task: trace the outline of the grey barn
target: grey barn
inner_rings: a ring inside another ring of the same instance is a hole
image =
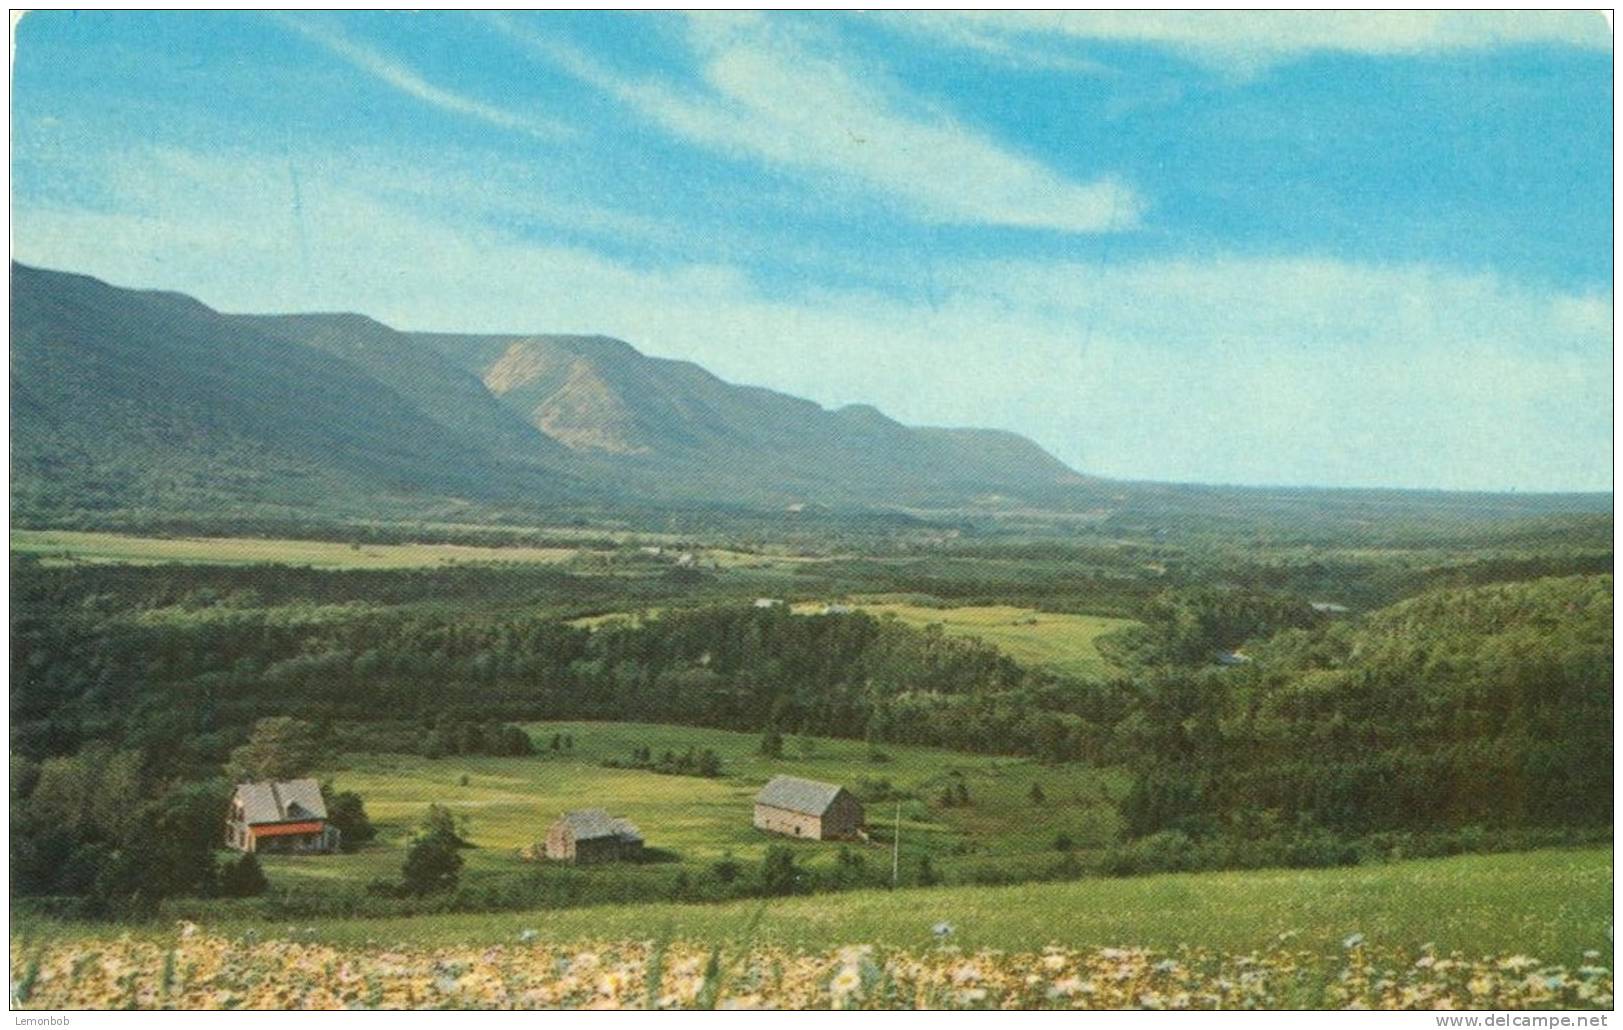
[[[755,798],[754,826],[764,831],[814,840],[857,838],[864,826],[864,808],[848,790],[838,785],[789,776],[781,775],[773,778]]]
[[[543,851],[548,859],[580,864],[610,861],[636,861],[643,856],[644,839],[635,825],[623,818],[613,817],[604,809],[588,809],[565,812],[548,828]]]

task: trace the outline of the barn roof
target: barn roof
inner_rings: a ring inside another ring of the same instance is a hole
[[[631,841],[643,841],[640,831],[628,819],[612,817],[605,809],[586,809],[564,812],[559,821],[567,825],[576,841],[613,837]]]
[[[313,777],[286,781],[267,781],[237,784],[237,796],[244,808],[244,821],[249,824],[258,824],[328,818],[318,782]]]
[[[757,804],[812,815],[823,815],[843,788],[833,784],[780,774],[768,782],[755,799]]]

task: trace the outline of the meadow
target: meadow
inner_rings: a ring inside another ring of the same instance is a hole
[[[443,542],[345,542],[307,539],[194,536],[140,536],[111,532],[15,529],[10,536],[11,554],[31,556],[47,566],[102,564],[155,566],[169,564],[242,566],[273,564],[323,570],[404,570],[466,566],[523,565],[565,567],[579,576],[636,570],[648,572],[672,565],[683,552],[693,557],[696,569],[740,575],[746,582],[765,574],[777,577],[823,559],[801,556],[781,547],[751,550],[723,547],[690,548],[658,547],[632,536],[611,547],[601,535],[584,539],[581,546],[538,546],[515,543],[474,544]],[[568,530],[545,531],[567,544]]]
[[[947,635],[977,638],[1002,650],[1020,664],[1084,678],[1109,675],[1118,671],[1097,651],[1098,638],[1135,624],[1132,620],[1102,616],[1044,612],[1008,605],[983,605],[952,607],[928,606],[881,598],[848,602],[849,606],[882,618],[890,616],[918,629],[938,624]],[[817,612],[824,609],[823,603],[794,605],[796,612]]]
[[[1119,671],[1098,651],[1097,642],[1101,637],[1136,624],[1133,620],[1096,615],[1045,612],[1011,605],[928,605],[881,596],[832,602],[882,618],[893,618],[918,629],[939,625],[946,635],[978,639],[1002,651],[1023,665],[1082,678],[1109,676]],[[608,624],[638,625],[645,619],[659,616],[659,608],[634,612],[605,613],[571,620],[571,625],[591,628]],[[797,601],[790,606],[796,614],[815,615],[823,612],[831,601]]]
[[[379,832],[377,842],[353,854],[316,857],[264,856],[263,863],[273,888],[312,889],[397,875],[406,845],[431,803],[441,804],[465,821],[464,883],[475,886],[531,874],[536,867],[517,852],[542,838],[548,825],[566,808],[601,807],[631,819],[666,862],[590,871],[600,879],[660,877],[678,866],[697,874],[727,854],[748,865],[758,864],[768,844],[785,840],[758,832],[751,824],[753,796],[771,776],[782,773],[841,783],[870,798],[868,817],[875,840],[854,846],[873,868],[890,868],[890,839],[899,807],[903,874],[909,878],[924,854],[947,876],[969,876],[983,868],[1011,872],[1051,865],[1060,858],[1054,842],[1063,833],[1082,851],[1113,845],[1120,831],[1115,805],[1127,783],[1119,772],[1078,765],[1050,766],[1028,759],[973,756],[940,749],[885,745],[880,762],[861,741],[788,736],[781,759],[760,755],[760,735],[708,729],[637,723],[546,722],[525,725],[540,751],[525,758],[352,755],[317,775],[362,796]],[[605,760],[627,761],[635,748],[648,748],[654,756],[709,748],[721,758],[722,776],[706,778],[604,766]],[[791,841],[805,869],[832,867],[839,844]],[[968,804],[940,805],[940,792],[959,783],[969,794]],[[900,800],[875,801],[864,781],[887,781]],[[572,739],[572,751],[551,750],[553,737]],[[1043,804],[1031,799],[1034,784],[1042,791]]]
[[[568,943],[668,939],[715,947],[740,943],[805,952],[858,944],[918,949],[946,942],[966,950],[1036,951],[1050,944],[1071,948],[1136,947],[1165,951],[1192,948],[1238,955],[1280,948],[1323,956],[1340,955],[1351,938],[1416,955],[1433,950],[1479,956],[1527,954],[1543,962],[1581,966],[1590,950],[1611,954],[1611,849],[1577,848],[1416,860],[1352,868],[1191,873],[989,887],[914,888],[708,904],[605,905],[542,912],[324,919],[307,926],[239,915],[212,919],[206,926],[223,934],[295,939],[345,947],[489,946],[524,941]],[[59,922],[23,916],[13,923],[13,942],[109,940],[127,934],[150,938],[172,934],[172,923],[132,925]]]
[[[146,537],[114,533],[47,530],[12,530],[10,541],[12,553],[37,556],[44,563],[108,563],[155,565],[169,563],[245,565],[273,563],[325,569],[401,569],[457,564],[523,563],[558,564],[580,553],[568,548],[536,547],[488,547],[438,543],[354,544],[314,540],[207,537]]]

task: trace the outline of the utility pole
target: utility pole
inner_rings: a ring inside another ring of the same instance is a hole
[[[892,885],[893,889],[898,886],[899,868],[900,801],[897,801],[893,835],[893,858]]]

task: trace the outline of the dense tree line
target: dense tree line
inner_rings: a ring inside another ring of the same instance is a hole
[[[1607,825],[1612,815],[1612,577],[1592,575],[1431,593],[1377,613],[1366,620],[1284,632],[1252,649],[1253,663],[1230,669],[1168,673],[1150,682],[1141,703],[1117,730],[1122,753],[1138,774],[1123,813],[1133,836],[1172,830],[1196,838],[1218,834],[1260,838],[1311,827],[1351,836],[1379,831]]]
[[[235,609],[222,599],[203,617],[136,617],[108,612],[96,577],[85,570],[64,570],[83,592],[32,585],[57,578],[58,570],[38,569],[14,590],[12,719],[14,748],[34,758],[70,752],[99,739],[155,755],[176,773],[217,767],[259,717],[293,714],[323,724],[390,719],[491,723],[543,718],[639,719],[753,730],[772,724],[792,732],[946,745],[963,749],[1072,758],[1089,754],[1125,700],[1126,686],[1086,691],[1069,682],[1021,668],[993,647],[856,613],[810,617],[734,604],[675,611],[640,625],[583,629],[560,622],[549,613],[407,608],[305,620],[251,606]],[[160,593],[159,603],[195,589]],[[445,754],[467,749],[449,740]]]
[[[265,878],[252,854],[220,861],[225,815],[235,781],[290,778],[309,774],[313,766],[328,758],[312,725],[286,716],[259,720],[245,742],[230,753],[225,772],[187,780],[164,774],[152,756],[96,742],[75,753],[34,761],[14,751],[11,757],[11,888],[14,896],[58,898],[72,915],[138,915],[150,913],[161,899],[176,896],[250,896],[264,890]],[[344,850],[360,848],[376,836],[360,796],[321,784],[329,822],[339,830]]]
[[[1201,588],[1160,594],[1141,608],[1141,623],[1111,635],[1102,642],[1105,651],[1124,666],[1198,666],[1209,664],[1217,654],[1240,646],[1249,640],[1265,638],[1285,629],[1310,627],[1322,619],[1308,603],[1292,595],[1227,588]]]

